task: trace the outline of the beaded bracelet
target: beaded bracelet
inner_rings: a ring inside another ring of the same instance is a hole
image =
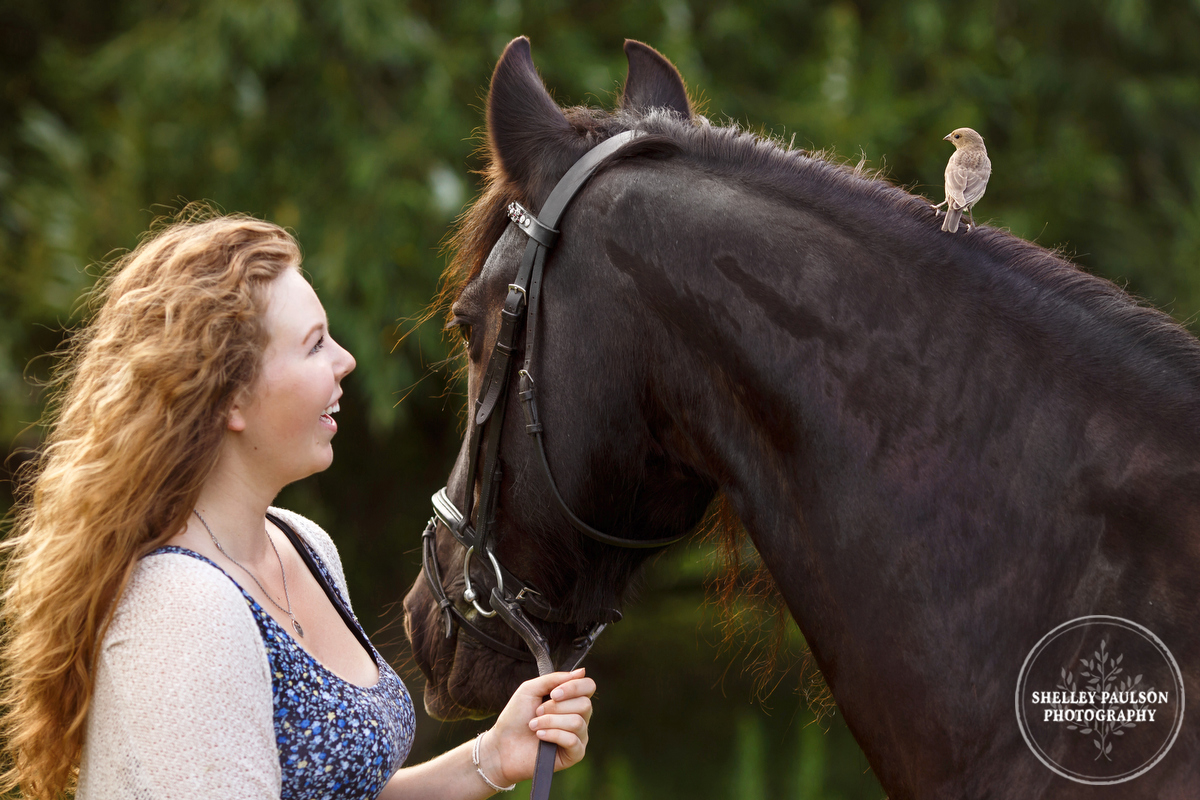
[[[486,731],[479,733],[474,742],[472,760],[477,772],[485,783],[494,791],[499,792],[504,792],[511,791],[516,788],[516,783],[506,787],[499,786],[486,776],[480,767],[479,752],[480,740]]]

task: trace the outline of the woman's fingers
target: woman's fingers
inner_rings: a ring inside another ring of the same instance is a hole
[[[586,747],[586,741],[570,731],[555,729],[547,729],[537,731],[538,738],[543,741],[551,742],[557,745],[555,764],[555,771],[571,766],[584,758]]]
[[[590,677],[565,681],[549,692],[551,702],[560,702],[577,698],[589,698],[596,692],[596,684]]]
[[[549,695],[561,685],[574,679],[581,679],[586,672],[581,668],[572,672],[556,672],[534,678],[523,683],[518,691],[541,696]]]
[[[532,718],[529,724],[530,729],[535,731],[556,730],[568,731],[586,740],[587,730],[587,720],[579,714],[548,714]]]
[[[568,757],[562,760],[567,763],[574,763],[582,758],[585,750],[585,742],[577,735],[569,731],[557,729],[538,730],[537,735],[540,740],[552,742],[567,752]],[[560,751],[560,760],[562,755]]]
[[[562,700],[574,697],[590,697],[596,692],[596,683],[590,678],[582,677],[582,678],[566,681],[551,691],[550,695],[553,700]]]
[[[535,715],[540,716],[546,714],[579,714],[590,720],[592,712],[592,700],[587,697],[577,697],[559,701],[549,701],[539,706],[535,711]]]
[[[541,697],[548,695],[554,700],[568,699],[574,697],[591,696],[596,690],[595,682],[591,679],[585,677],[585,670],[582,668],[570,673],[560,672],[553,673],[526,681],[521,688],[523,692]]]

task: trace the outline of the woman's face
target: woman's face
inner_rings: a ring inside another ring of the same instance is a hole
[[[268,286],[265,322],[269,337],[258,380],[249,393],[249,402],[235,406],[228,426],[236,433],[241,454],[262,477],[282,486],[328,468],[333,458],[331,441],[338,428],[331,414],[337,410],[342,391],[339,383],[355,366],[355,359],[329,336],[326,314],[312,287],[296,269],[287,269]]]

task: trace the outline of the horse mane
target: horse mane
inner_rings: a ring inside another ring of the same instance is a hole
[[[1139,382],[1151,387],[1172,389],[1171,380],[1183,377],[1191,390],[1200,389],[1200,342],[1172,317],[1136,298],[1108,280],[1087,272],[1060,254],[995,227],[977,227],[967,235],[946,235],[934,221],[928,200],[887,182],[879,171],[838,161],[828,153],[793,149],[781,139],[762,136],[733,125],[717,127],[700,120],[698,125],[672,115],[651,113],[638,123],[639,129],[674,142],[680,155],[707,171],[728,176],[816,210],[827,210],[830,217],[853,229],[857,235],[901,237],[908,249],[934,257],[951,258],[1006,289],[995,296],[1012,310],[1046,326],[1063,325],[1064,311],[1069,306],[1099,366],[1121,361]],[[1173,368],[1165,375],[1163,365]]]
[[[1136,343],[1135,359],[1127,359],[1141,380],[1151,383],[1162,379],[1161,363],[1149,364],[1146,357],[1169,364],[1190,383],[1200,387],[1200,342],[1170,316],[1141,302],[1110,281],[1087,272],[1057,253],[998,228],[978,227],[967,236],[944,234],[931,218],[928,201],[886,181],[878,171],[839,162],[829,154],[792,148],[780,139],[746,131],[736,125],[714,126],[701,116],[692,121],[658,110],[642,115],[626,111],[610,113],[587,107],[574,107],[564,112],[577,133],[598,140],[634,126],[648,134],[627,157],[670,151],[709,170],[733,176],[789,198],[801,198],[808,207],[830,209],[839,218],[851,211],[877,231],[889,227],[916,249],[928,253],[966,256],[962,261],[981,265],[993,277],[1008,284],[1013,307],[1032,307],[1038,299],[1058,308],[1068,304],[1082,311],[1092,339],[1102,347],[1130,350]],[[434,308],[447,308],[479,270],[507,225],[506,206],[514,200],[528,202],[516,185],[507,180],[484,140],[478,152],[485,166],[478,172],[484,180],[480,198],[460,216],[444,248],[450,256]]]

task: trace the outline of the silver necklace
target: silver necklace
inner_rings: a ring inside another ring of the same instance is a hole
[[[205,527],[218,550],[227,558],[250,576],[275,607],[287,614],[296,633],[303,639],[305,633],[292,611],[285,572],[280,554],[271,537],[267,535],[268,540],[277,557],[281,570],[287,608],[279,605],[252,572],[229,555],[217,539],[211,528],[197,510],[193,509],[195,514]]]

